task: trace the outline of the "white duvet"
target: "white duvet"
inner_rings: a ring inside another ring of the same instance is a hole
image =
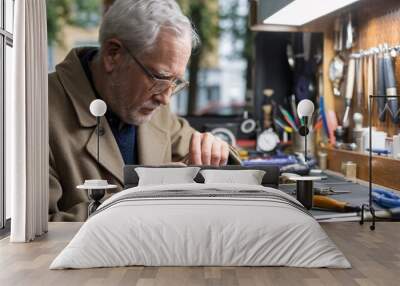
[[[125,190],[110,198],[101,205],[96,213],[89,218],[72,240],[51,264],[50,269],[108,267],[135,265],[158,266],[279,266],[349,268],[350,264],[341,252],[329,238],[314,218],[293,198],[278,190],[255,185],[209,184],[200,183],[156,186],[142,186]]]

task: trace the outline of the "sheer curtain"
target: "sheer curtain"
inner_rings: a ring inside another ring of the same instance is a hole
[[[14,50],[13,93],[6,100],[6,187],[11,189],[12,196],[11,227],[11,233],[10,242],[25,242],[30,241],[46,232],[48,228],[48,174],[49,170],[48,161],[48,102],[47,61],[47,41],[46,0],[19,0],[15,2],[14,35]]]

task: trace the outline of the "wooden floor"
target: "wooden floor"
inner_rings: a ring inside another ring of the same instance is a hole
[[[328,269],[311,269],[280,267],[134,267],[91,269],[85,270],[48,270],[49,264],[73,236],[82,224],[79,223],[50,223],[50,231],[46,236],[28,244],[10,244],[7,238],[0,241],[0,286],[35,285],[66,285],[70,286],[81,285],[132,285],[143,286],[164,285],[168,286],[189,285],[225,285],[229,286],[240,285],[252,286],[273,285],[378,285],[386,286],[400,285],[400,223],[378,223],[377,228],[374,232],[370,231],[367,225],[361,226],[357,223],[327,223],[322,226],[347,257],[352,264],[353,268],[348,270]]]

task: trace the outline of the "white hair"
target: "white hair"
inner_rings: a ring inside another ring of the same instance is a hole
[[[117,0],[111,6],[105,14],[100,28],[99,39],[101,46],[110,38],[116,38],[122,41],[126,45],[129,50],[138,55],[152,50],[154,46],[161,29],[171,31],[179,38],[191,36],[192,48],[196,48],[200,43],[199,37],[190,21],[182,12],[175,0]]]

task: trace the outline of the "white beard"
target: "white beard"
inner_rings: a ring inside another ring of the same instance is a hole
[[[152,113],[146,115],[139,112],[141,111],[137,110],[137,111],[131,112],[128,119],[130,121],[127,123],[137,126],[146,123],[150,121],[153,115],[156,111],[155,109]]]

